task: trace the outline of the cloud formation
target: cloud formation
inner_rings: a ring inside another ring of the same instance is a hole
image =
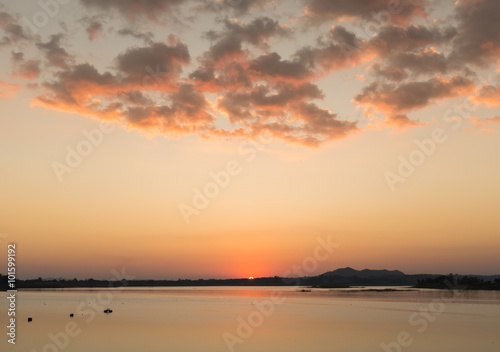
[[[500,86],[485,85],[477,93],[477,94],[471,97],[471,100],[476,103],[480,103],[485,104],[489,107],[500,106]]]
[[[500,14],[500,2],[493,0],[458,0],[450,16],[436,20],[429,18],[433,5],[425,1],[395,0],[301,0],[296,2],[253,0],[220,0],[212,1],[174,0],[81,0],[69,6],[76,6],[78,30],[67,19],[63,32],[52,33],[53,27],[39,28],[37,36],[30,32],[22,15],[2,9],[0,13],[0,49],[10,53],[10,70],[1,82],[1,95],[6,99],[20,89],[20,83],[37,92],[32,104],[109,120],[120,121],[124,126],[167,135],[197,134],[202,137],[255,138],[264,133],[288,142],[314,146],[359,132],[375,121],[381,121],[378,127],[396,129],[418,127],[428,123],[428,119],[419,115],[419,110],[451,99],[464,97],[486,109],[500,106],[500,89],[495,82],[483,87],[480,82],[491,82],[486,76],[500,65],[500,32],[495,20]],[[363,108],[365,117],[353,122],[335,111],[334,101],[341,101],[343,112],[350,106]],[[472,120],[477,124],[497,121]],[[361,82],[348,77],[363,77]]]
[[[102,11],[117,11],[129,19],[137,19],[143,16],[151,20],[159,21],[161,15],[171,13],[174,8],[185,2],[185,0],[79,0],[86,7],[90,9],[96,9]]]
[[[353,20],[373,21],[377,20],[377,16],[385,16],[389,17],[391,21],[400,25],[408,24],[414,17],[426,17],[427,13],[425,7],[426,1],[415,0],[411,1],[407,0],[398,0],[394,1],[380,0],[338,0],[334,1],[328,0],[305,0],[305,8],[304,17],[312,21]]]
[[[74,60],[73,59],[72,55],[69,54],[63,46],[61,46],[61,42],[64,36],[63,34],[56,34],[51,36],[50,40],[46,42],[37,43],[36,45],[44,55],[46,60],[46,65],[60,68],[65,69],[69,68],[70,61]]]
[[[40,65],[40,60],[24,60],[24,53],[20,52],[13,52],[12,55],[13,70],[12,75],[15,77],[20,77],[28,80],[32,80],[38,78],[41,72]]]
[[[364,88],[361,93],[354,97],[354,101],[359,104],[369,106],[375,110],[386,113],[397,113],[409,111],[424,107],[435,102],[443,99],[456,97],[471,93],[475,90],[475,85],[473,81],[464,77],[458,76],[454,76],[448,79],[439,77],[430,79],[426,81],[418,81],[403,83],[399,85],[389,84],[383,84],[375,82]]]
[[[487,67],[498,61],[500,57],[500,26],[498,26],[498,19],[500,15],[500,2],[493,0],[461,0],[457,2],[456,10],[454,15],[458,21],[457,29],[458,33],[457,37],[453,40],[453,50],[449,57],[450,63],[457,67],[468,64],[483,68]]]

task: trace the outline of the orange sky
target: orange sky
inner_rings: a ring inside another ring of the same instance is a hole
[[[141,278],[258,277],[280,275],[310,259],[321,240],[329,237],[340,246],[317,264],[310,275],[345,267],[400,270],[409,273],[499,274],[500,220],[498,216],[500,124],[499,27],[484,24],[500,15],[500,4],[492,0],[459,2],[432,6],[417,1],[395,10],[382,0],[364,1],[355,6],[323,0],[278,1],[271,3],[254,0],[233,7],[220,0],[204,7],[195,1],[110,1],[84,0],[51,8],[54,12],[43,26],[33,19],[44,8],[4,2],[0,10],[0,100],[1,108],[0,151],[0,233],[7,234],[0,245],[17,242],[19,277],[111,278],[113,268]],[[5,256],[0,256],[0,274],[6,266]]]

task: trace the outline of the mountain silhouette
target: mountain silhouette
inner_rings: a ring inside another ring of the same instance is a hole
[[[379,270],[363,269],[365,270],[357,270],[350,267],[346,267],[327,272],[320,275],[323,280],[331,284],[367,285],[412,285],[416,283],[418,279],[412,275],[407,275],[400,271],[396,270],[390,271],[385,269]]]
[[[346,268],[341,268],[322,274],[322,276],[332,276],[351,277],[356,276],[360,278],[371,278],[375,277],[384,278],[402,278],[406,276],[403,272],[396,270],[391,271],[384,269],[380,270],[376,270],[366,269],[360,271],[347,266]]]

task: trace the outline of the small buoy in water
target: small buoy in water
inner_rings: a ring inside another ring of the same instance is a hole
[[[104,313],[108,314],[114,312],[112,310],[108,308],[109,309],[104,310]]]
[[[72,313],[71,312],[70,317],[74,317],[74,314]]]
[[[32,320],[32,318],[30,317],[28,317],[28,322],[31,322]]]

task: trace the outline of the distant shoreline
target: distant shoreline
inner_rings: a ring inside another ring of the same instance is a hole
[[[443,275],[422,274],[408,275],[399,271],[373,270],[364,269],[360,271],[350,268],[343,268],[316,276],[288,278],[276,276],[272,277],[254,278],[219,279],[203,279],[193,280],[189,279],[167,280],[128,280],[117,281],[86,279],[85,280],[47,279],[16,280],[16,289],[31,289],[84,288],[140,287],[211,287],[234,286],[246,287],[259,286],[282,287],[292,286],[314,288],[349,288],[355,286],[403,286],[417,288],[460,290],[500,290],[500,275],[485,276]],[[7,276],[0,275],[0,291],[7,291]]]

